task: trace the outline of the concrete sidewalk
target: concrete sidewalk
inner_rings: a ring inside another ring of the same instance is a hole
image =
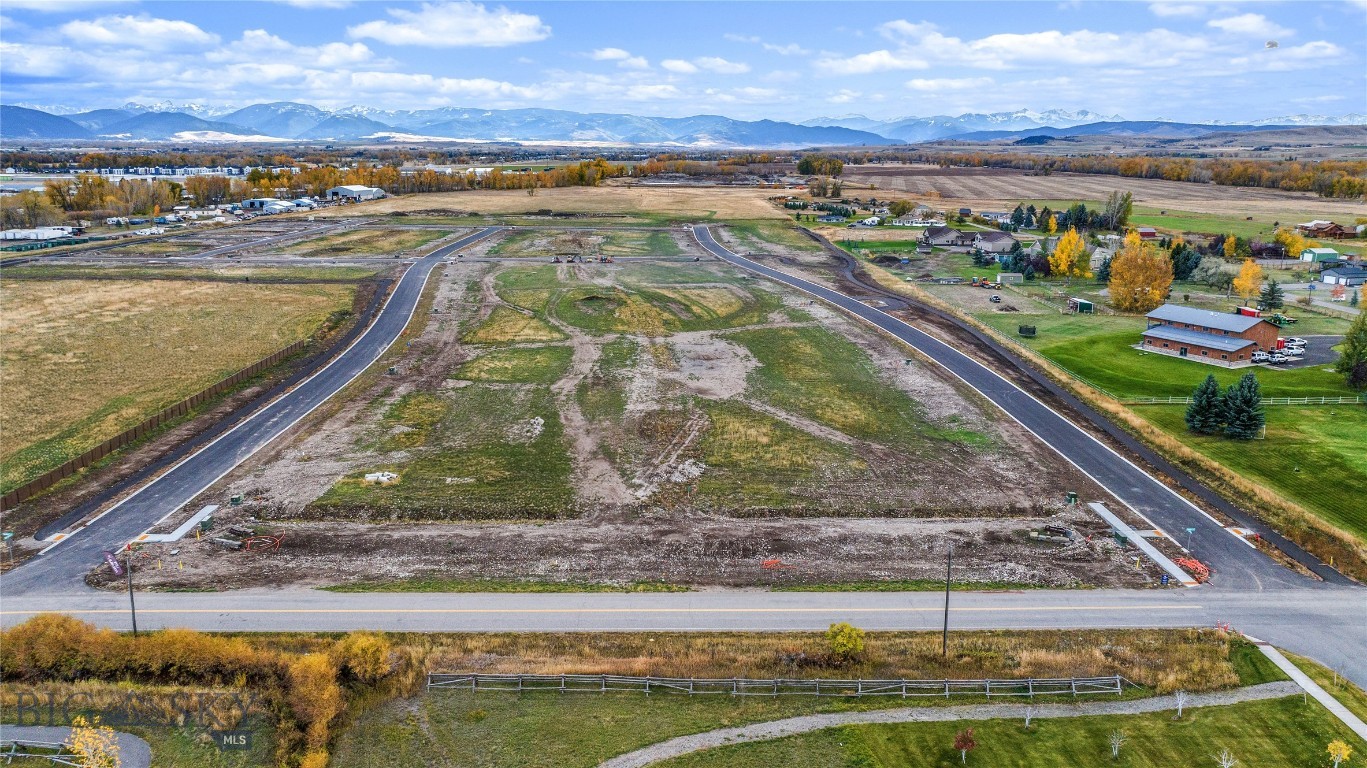
[[[1367,740],[1367,725],[1340,702],[1312,680],[1273,646],[1256,638],[1248,637],[1271,660],[1310,696],[1314,698],[1346,725],[1360,738]]]

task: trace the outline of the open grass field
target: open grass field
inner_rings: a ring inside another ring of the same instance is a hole
[[[494,308],[485,320],[470,330],[463,336],[463,340],[471,344],[497,344],[564,340],[564,334],[533,314],[520,312],[510,307],[500,306]]]
[[[1247,768],[1281,768],[1326,765],[1325,746],[1340,737],[1360,750],[1367,746],[1316,702],[1303,703],[1299,696],[1280,699],[1188,710],[1180,721],[1167,712],[1120,716],[1098,716],[1034,721],[1027,731],[1019,721],[996,720],[844,726],[771,741],[715,748],[660,763],[669,768],[745,768],[781,765],[808,768],[891,768],[905,766],[948,768],[961,765],[960,753],[952,748],[956,732],[972,727],[977,745],[967,760],[968,765],[1033,768],[1079,768],[1087,766],[1126,766],[1132,768],[1163,768],[1180,765],[1215,765],[1211,757],[1226,748]],[[1110,734],[1118,729],[1127,736],[1117,759],[1111,759]]]
[[[1136,697],[1175,687],[1202,690],[1281,679],[1278,672],[1248,660],[1246,643],[1228,641],[1217,632],[1140,630],[1068,632],[964,632],[952,636],[950,659],[942,660],[936,633],[870,633],[866,660],[841,667],[784,664],[782,657],[819,654],[822,641],[817,633],[745,634],[481,635],[439,637],[428,658],[433,671],[467,669],[478,659],[488,671],[572,672],[697,677],[858,677],[873,678],[1006,677],[1120,673],[1152,686],[1127,693]],[[606,758],[678,735],[811,713],[944,704],[944,699],[839,699],[678,696],[610,693],[590,696],[446,691],[392,702],[361,715],[343,735],[335,753],[337,766],[436,764],[455,755],[479,755],[483,766],[594,766]],[[766,765],[808,765],[798,752],[791,759]],[[962,697],[948,703],[978,703],[980,699]]]
[[[488,218],[509,223],[553,223],[539,211],[579,215],[570,223],[598,226],[658,226],[687,221],[785,218],[784,214],[767,201],[773,190],[731,188],[629,186],[612,182],[600,187],[574,187],[541,189],[534,198],[519,190],[487,190],[402,196],[388,198],[361,206],[324,210],[319,217],[338,216],[407,214],[397,218],[407,223],[479,223]]]
[[[7,490],[95,446],[158,411],[273,352],[315,332],[333,313],[350,308],[355,287],[341,284],[262,284],[136,280],[116,281],[23,281],[4,281],[5,310],[0,316],[0,335],[6,339],[0,371],[0,387],[5,393],[0,414],[5,426],[0,456],[4,466],[1,487]]]
[[[764,322],[770,312],[777,310],[781,305],[776,295],[762,290],[743,290],[734,286],[663,287],[652,289],[636,286],[625,286],[609,290],[585,286],[571,289],[559,295],[555,309],[557,315],[567,323],[592,333],[633,332],[648,336],[660,336],[678,332],[726,329]]]
[[[529,383],[550,384],[559,380],[564,374],[570,362],[572,349],[562,346],[495,349],[485,352],[456,370],[455,377],[471,380],[513,383]]]
[[[775,405],[800,414],[852,436],[873,440],[914,453],[934,449],[933,444],[941,440],[979,447],[991,447],[992,439],[975,431],[938,428],[928,423],[923,406],[904,393],[888,387],[856,345],[833,333],[816,327],[765,332],[741,331],[729,336],[746,347],[762,366],[753,374],[756,393]]]
[[[556,407],[546,387],[508,388],[492,382],[473,384],[451,392],[421,394],[419,406],[394,410],[380,424],[375,446],[385,452],[403,451],[410,457],[402,462],[384,462],[341,479],[310,507],[310,514],[328,516],[333,508],[345,508],[346,516],[376,519],[478,519],[558,517],[577,513],[569,480],[571,468]],[[391,485],[366,484],[364,472],[383,470],[397,472],[399,479]]]
[[[1135,406],[1133,410],[1186,444],[1244,476],[1296,500],[1331,523],[1367,540],[1367,441],[1367,410],[1361,405],[1303,407],[1268,406],[1266,439],[1247,442],[1192,434],[1184,427],[1185,406]]]
[[[453,230],[428,230],[369,228],[360,228],[286,245],[282,250],[290,253],[307,257],[337,257],[386,255],[416,249],[452,234]]]

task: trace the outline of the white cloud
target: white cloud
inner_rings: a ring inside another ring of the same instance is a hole
[[[287,5],[298,8],[309,9],[335,9],[347,7],[353,4],[353,0],[268,0],[268,1]]]
[[[1274,23],[1261,14],[1246,13],[1241,15],[1220,19],[1214,19],[1206,23],[1209,26],[1230,33],[1271,38],[1290,36],[1295,32]]]
[[[119,0],[5,0],[4,4],[7,9],[16,9],[51,12],[67,12],[99,7],[107,7],[114,4]]]
[[[841,104],[849,103],[858,100],[862,96],[862,92],[846,89],[842,89],[825,99],[830,103]]]
[[[219,37],[202,29],[190,22],[156,18],[144,15],[136,16],[108,16],[90,20],[74,20],[63,25],[60,30],[65,37],[77,43],[88,45],[116,46],[152,50],[169,50],[217,45]]]
[[[537,99],[545,96],[541,89],[485,78],[461,78],[437,77],[427,74],[364,71],[349,73],[349,82],[354,89],[375,94],[383,94],[391,92],[417,93],[480,98],[506,98]]]
[[[750,71],[749,64],[734,62],[718,57],[700,57],[692,60],[698,68],[720,74],[742,74]]]
[[[748,36],[726,33],[722,37],[729,41],[759,45],[766,51],[786,56],[811,54],[811,51],[795,43],[781,45],[768,42],[757,36]]]
[[[694,74],[700,71],[706,71],[718,74],[742,74],[750,71],[749,64],[734,62],[718,57],[698,57],[691,60],[675,59],[666,59],[660,63],[661,67],[669,71],[681,74]]]
[[[886,71],[916,69],[927,69],[930,65],[926,60],[908,51],[895,52],[885,49],[844,58],[832,57],[820,59],[818,63],[822,70],[841,75],[866,74]]]
[[[604,48],[593,51],[589,57],[598,61],[617,61],[619,67],[631,69],[645,69],[649,67],[649,63],[644,57],[631,55],[628,51],[618,48]]]
[[[934,92],[965,89],[982,88],[988,87],[994,84],[994,80],[989,77],[979,77],[975,78],[953,78],[913,79],[906,82],[906,87],[912,90],[926,92]]]
[[[1162,17],[1191,17],[1204,15],[1205,9],[1202,5],[1194,3],[1170,2],[1154,2],[1149,5],[1149,10],[1155,15]]]
[[[1270,71],[1286,71],[1315,68],[1323,65],[1325,61],[1336,60],[1347,56],[1348,52],[1341,47],[1327,41],[1312,41],[1296,46],[1285,46],[1272,49],[1261,49],[1252,55],[1237,57],[1230,60],[1231,65],[1239,70]]]
[[[514,12],[502,7],[489,11],[484,5],[464,1],[451,3],[423,3],[418,11],[394,8],[387,11],[396,21],[376,20],[349,27],[347,32],[351,38],[370,38],[394,45],[411,45],[427,47],[499,47],[543,40],[550,36],[552,30],[535,15]]]
[[[263,29],[245,30],[241,38],[217,50],[205,53],[206,60],[220,62],[254,63],[267,54],[301,65],[336,68],[373,61],[374,53],[363,43],[329,43],[319,46],[297,46]]]
[[[691,74],[698,72],[698,67],[687,61],[679,59],[667,59],[660,63],[661,67],[669,71],[684,74]]]

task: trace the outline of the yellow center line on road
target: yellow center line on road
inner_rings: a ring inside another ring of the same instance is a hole
[[[678,613],[791,613],[867,612],[874,613],[943,612],[943,606],[930,607],[857,607],[769,608],[558,608],[335,608],[294,609],[282,608],[165,609],[139,608],[138,614],[639,614]],[[1185,611],[1202,610],[1200,605],[1119,605],[1115,606],[987,607],[954,607],[953,613],[984,612],[1042,612],[1181,610]],[[75,614],[125,614],[127,609],[39,609],[35,610],[1,610],[0,616],[60,612]]]

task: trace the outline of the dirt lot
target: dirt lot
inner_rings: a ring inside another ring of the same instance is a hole
[[[1325,199],[1308,193],[1101,175],[1059,173],[1048,176],[1033,176],[1019,170],[985,168],[944,168],[922,165],[847,166],[844,179],[853,184],[875,184],[879,193],[903,193],[932,204],[935,192],[943,199],[978,209],[1009,209],[1021,200],[1104,200],[1114,189],[1131,191],[1137,204],[1187,211],[1227,215],[1279,215],[1284,223],[1318,218],[1351,220],[1361,213],[1361,202]],[[852,185],[846,193],[856,194]]]
[[[0,388],[5,392],[0,414],[5,426],[0,456],[5,461],[4,487],[11,487],[94,446],[170,404],[317,330],[332,313],[351,308],[354,286],[343,284],[258,284],[127,279],[123,280],[7,280],[0,289],[5,297],[5,310],[0,316],[0,335],[6,339],[0,371]]]
[[[285,537],[280,551],[229,553],[206,541],[158,547],[147,554],[174,566],[147,572],[144,583],[172,587],[231,587],[433,577],[498,577],[615,582],[655,579],[698,585],[752,586],[891,578],[935,578],[946,542],[954,541],[969,578],[986,582],[1062,585],[1139,583],[1150,577],[1128,565],[1093,517],[1059,504],[1066,489],[1096,500],[1104,493],[1014,424],[904,349],[818,304],[707,261],[583,265],[451,263],[436,282],[421,334],[390,362],[400,374],[368,378],[351,396],[269,452],[261,453],[187,509],[221,503],[220,526],[234,521]],[[1063,546],[1031,544],[1027,531],[1047,521],[1074,527],[1080,539]],[[365,472],[394,472],[392,484],[366,483]],[[237,492],[248,499],[240,508],[225,504]]]

